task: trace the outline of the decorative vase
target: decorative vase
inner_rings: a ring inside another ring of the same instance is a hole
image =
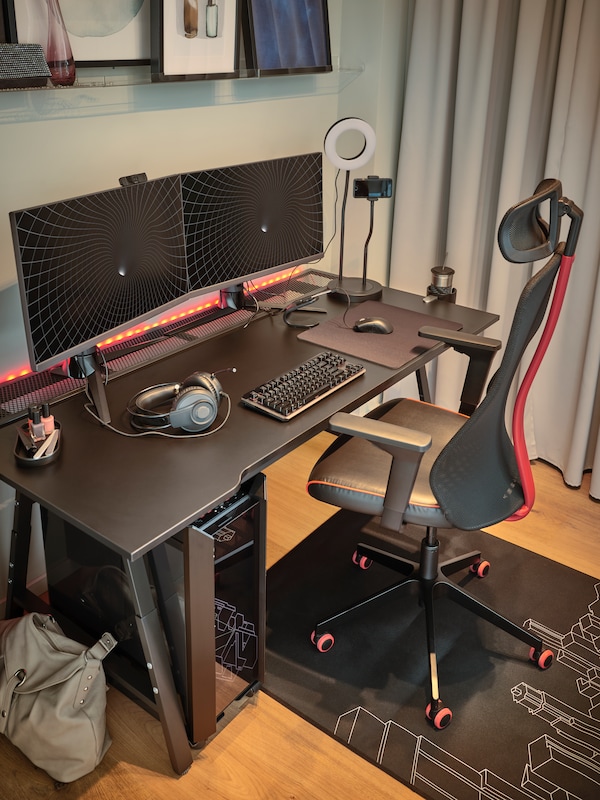
[[[46,53],[46,59],[51,75],[51,81],[56,86],[69,86],[74,83],[76,75],[76,68],[68,35],[64,22],[58,0],[46,0],[48,11],[48,33]]]

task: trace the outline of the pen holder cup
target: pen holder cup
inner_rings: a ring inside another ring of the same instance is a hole
[[[31,468],[46,466],[55,461],[58,457],[60,452],[62,435],[60,423],[55,420],[56,442],[51,452],[42,454],[41,456],[35,457],[38,450],[28,450],[25,443],[29,438],[29,431],[28,424],[23,424],[17,432],[16,442],[14,451],[15,459],[20,466]],[[44,442],[40,442],[40,446],[44,444]]]
[[[452,287],[452,282],[454,274],[454,269],[444,266],[437,266],[432,268],[432,282],[427,289],[427,297],[434,297],[438,300],[452,303],[456,303],[456,289]]]

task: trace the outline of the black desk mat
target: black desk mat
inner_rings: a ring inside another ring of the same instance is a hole
[[[418,337],[418,330],[425,326],[432,326],[454,330],[461,330],[462,324],[438,318],[431,315],[398,308],[378,301],[366,301],[352,307],[348,311],[335,318],[324,322],[299,334],[299,339],[384,366],[397,369],[432,347],[437,342]],[[354,324],[359,318],[373,316],[383,317],[393,325],[392,334],[358,333],[352,329]]]
[[[596,675],[593,665],[598,663],[597,615],[600,586],[598,580],[480,531],[439,530],[445,559],[477,548],[493,564],[489,576],[482,580],[464,575],[459,581],[477,597],[539,635],[555,650],[556,660],[550,669],[543,671],[528,660],[528,647],[449,600],[443,591],[436,596],[437,634],[441,698],[455,713],[450,727],[436,732],[423,713],[429,699],[424,617],[416,590],[399,591],[330,626],[336,643],[328,653],[319,653],[309,637],[318,620],[392,584],[399,576],[376,564],[366,571],[357,569],[350,559],[357,541],[374,542],[406,554],[418,552],[423,531],[409,524],[400,535],[382,531],[359,514],[341,510],[269,569],[267,579],[268,632],[264,691],[430,800],[545,800],[562,798],[599,799],[597,757],[600,734],[597,700],[590,686]]]

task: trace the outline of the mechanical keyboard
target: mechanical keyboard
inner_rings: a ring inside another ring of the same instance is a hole
[[[328,351],[323,351],[289,371],[259,386],[243,395],[241,399],[244,404],[253,409],[264,413],[281,421],[288,421],[322,399],[365,373],[365,367],[361,364],[348,362],[342,355]]]

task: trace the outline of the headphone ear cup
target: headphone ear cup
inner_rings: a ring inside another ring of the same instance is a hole
[[[221,384],[215,376],[204,372],[195,372],[183,381],[181,385],[182,390],[195,386],[204,388],[208,391],[212,393],[217,403],[220,401],[223,390]]]
[[[217,378],[213,377],[215,376],[211,374],[210,379],[211,387],[215,395],[217,402],[220,402],[223,392],[222,386],[221,385]]]
[[[197,432],[202,431],[209,427],[216,420],[220,397],[216,393],[213,386],[207,388],[200,386],[190,386],[181,390],[174,401],[169,414],[170,425],[175,428],[180,428],[188,432]]]
[[[170,423],[169,414],[166,410],[162,413],[156,410],[178,396],[179,390],[179,384],[173,383],[148,388],[139,393],[129,402],[128,409],[135,427],[143,429],[148,428],[162,428],[169,427]]]

